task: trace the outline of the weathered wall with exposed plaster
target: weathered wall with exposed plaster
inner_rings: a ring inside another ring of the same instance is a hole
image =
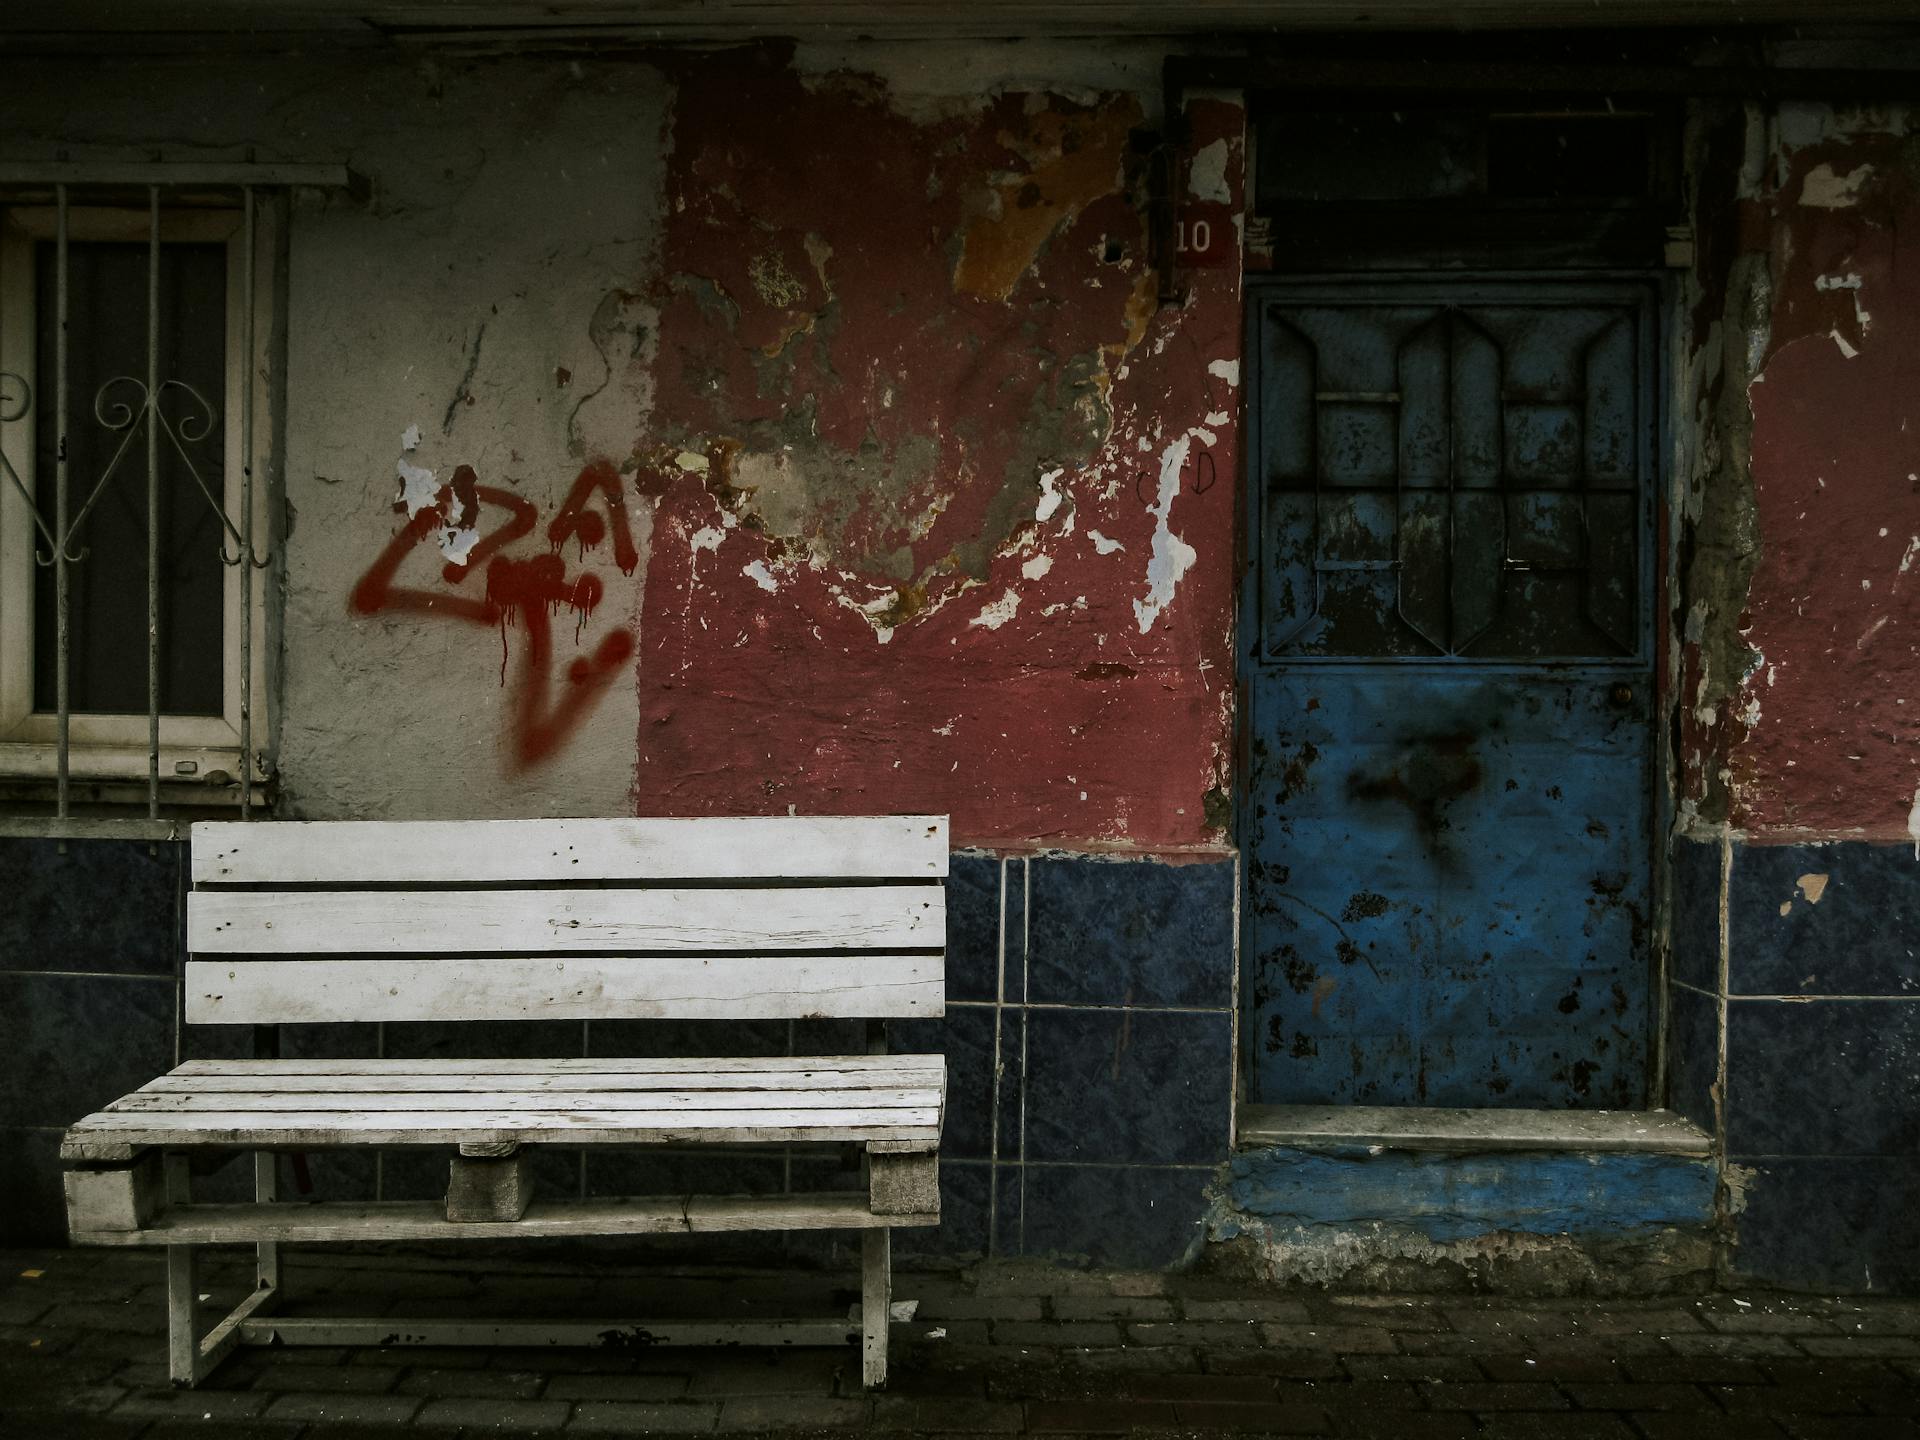
[[[1148,258],[1145,165],[1131,132],[1156,118],[1158,53],[1138,47],[963,46],[841,52],[772,45],[588,64],[509,60],[334,65],[263,61],[238,93],[220,65],[102,66],[98,84],[15,96],[75,158],[149,148],[160,125],[172,155],[344,160],[371,184],[368,198],[299,194],[290,225],[284,473],[289,523],[277,756],[285,813],[303,817],[950,810],[961,843],[1186,846],[1221,841],[1227,814],[1239,332],[1237,269],[1201,271],[1185,303],[1161,308]],[[1243,158],[1240,109],[1195,104],[1193,195],[1237,211]]]
[[[1791,105],[1708,117],[1695,153],[1702,259],[1691,315],[1693,429],[1680,437],[1682,797],[1692,821],[1732,824],[1755,835],[1829,835],[1920,839],[1920,645],[1912,615],[1920,532],[1920,127],[1909,112]]]

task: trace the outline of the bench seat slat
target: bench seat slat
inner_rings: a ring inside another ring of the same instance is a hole
[[[195,891],[189,906],[189,949],[196,954],[524,954],[617,952],[875,950],[942,947],[945,941],[944,892],[937,884],[844,887],[310,891]]]
[[[257,1075],[368,1076],[590,1075],[721,1074],[736,1072],[777,1073],[792,1071],[805,1074],[932,1069],[944,1072],[945,1058],[943,1054],[889,1053],[816,1056],[626,1057],[490,1057],[200,1059],[184,1061],[169,1076]]]
[[[195,886],[247,883],[447,883],[695,880],[944,878],[948,873],[948,824],[945,816],[831,817],[634,818],[630,819],[369,822],[196,823],[191,861]]]
[[[78,1155],[92,1141],[141,1146],[225,1146],[247,1148],[323,1148],[345,1145],[442,1145],[484,1142],[583,1145],[686,1143],[761,1143],[939,1139],[940,1107],[918,1109],[803,1109],[751,1112],[707,1111],[673,1112],[604,1110],[521,1112],[506,1110],[440,1111],[419,1113],[233,1111],[171,1115],[103,1111],[70,1128],[63,1144]]]
[[[319,1111],[385,1111],[415,1114],[473,1110],[477,1104],[536,1115],[584,1110],[609,1110],[663,1112],[718,1111],[754,1112],[805,1109],[924,1109],[939,1105],[941,1089],[937,1085],[895,1089],[707,1091],[638,1090],[604,1091],[487,1091],[483,1097],[460,1092],[360,1091],[177,1093],[136,1092],[115,1102],[106,1113],[160,1115],[244,1111],[314,1112]]]
[[[316,1094],[460,1094],[505,1092],[546,1097],[613,1092],[697,1092],[709,1095],[779,1093],[877,1093],[897,1087],[939,1088],[944,1078],[938,1068],[894,1071],[826,1072],[733,1072],[705,1075],[681,1072],[623,1074],[615,1073],[519,1074],[259,1075],[163,1076],[133,1092],[140,1095],[211,1095],[248,1093],[289,1096]]]
[[[939,955],[866,954],[822,957],[667,957],[575,956],[541,959],[496,956],[437,959],[194,959],[185,966],[186,1019],[194,1023],[269,1023],[421,1020],[666,1018],[727,1020],[938,1016],[944,1009],[944,962]]]

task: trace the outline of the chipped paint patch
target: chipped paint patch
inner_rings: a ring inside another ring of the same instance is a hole
[[[1803,206],[1825,209],[1851,208],[1858,204],[1861,189],[1874,173],[1872,165],[1863,164],[1843,174],[1836,174],[1830,164],[1822,163],[1809,170],[1803,178],[1799,202]]]
[[[1102,556],[1125,551],[1124,543],[1109,537],[1097,530],[1089,529],[1088,536],[1097,554]]]
[[[411,520],[436,503],[439,490],[435,471],[414,465],[403,459],[397,463],[397,474],[402,486],[396,503],[404,508]]]
[[[415,423],[409,425],[402,433],[400,442],[402,450],[406,452],[412,452],[418,449],[422,438],[422,433],[419,425]]]
[[[1208,373],[1223,380],[1231,387],[1237,388],[1240,382],[1240,361],[1236,359],[1216,359],[1207,366]]]
[[[1185,434],[1169,444],[1161,454],[1157,500],[1151,510],[1156,522],[1146,576],[1147,595],[1134,602],[1134,612],[1141,634],[1147,633],[1171,601],[1179,582],[1197,559],[1197,552],[1170,529],[1170,513],[1192,445],[1193,434]]]
[[[1825,873],[1810,873],[1800,876],[1796,882],[1796,887],[1810,905],[1818,905],[1829,883],[1830,876]]]
[[[764,561],[757,559],[742,567],[741,573],[752,581],[764,591],[771,593],[778,590],[778,582]]]
[[[1214,141],[1196,151],[1189,160],[1188,185],[1190,196],[1197,201],[1226,204],[1232,199],[1227,179],[1229,152],[1227,141],[1223,138]]]
[[[1042,578],[1053,568],[1054,562],[1051,556],[1037,555],[1030,558],[1023,563],[1021,570],[1023,578],[1030,581],[1036,581]]]
[[[1017,613],[1021,599],[1017,592],[1010,588],[999,599],[989,604],[967,623],[971,626],[984,628],[996,631]]]

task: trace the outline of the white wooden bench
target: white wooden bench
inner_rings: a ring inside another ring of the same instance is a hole
[[[198,824],[193,830],[184,1016],[191,1023],[254,1027],[256,1059],[190,1061],[71,1127],[61,1146],[73,1243],[167,1246],[170,1372],[176,1385],[196,1385],[238,1343],[861,1343],[865,1384],[884,1383],[891,1303],[890,1227],[938,1224],[937,1162],[946,1082],[942,1055],[887,1055],[879,1021],[943,1014],[947,820],[925,817]],[[577,1323],[352,1321],[281,1316],[280,1243],[520,1238],[779,1229],[859,1229],[864,1235],[859,1321],[796,1321],[757,1327],[581,1318]],[[276,1027],[283,1023],[615,1019],[865,1019],[870,1052],[829,1058],[279,1059]],[[863,1146],[866,1192],[552,1199],[531,1196],[530,1146],[635,1147],[673,1143],[742,1146],[837,1143]],[[446,1202],[288,1202],[277,1197],[278,1153],[364,1147],[453,1146]],[[220,1243],[257,1245],[257,1289],[204,1337],[196,1332],[194,1246]],[[253,1152],[252,1203],[195,1203],[192,1171],[234,1152]]]

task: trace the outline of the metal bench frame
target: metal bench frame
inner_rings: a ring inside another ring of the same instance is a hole
[[[890,1229],[939,1223],[938,1144],[944,1109],[944,1057],[886,1055],[884,1020],[944,1013],[945,817],[199,824],[193,831],[185,1019],[255,1027],[256,1060],[188,1062],[73,1126],[61,1145],[72,1242],[167,1247],[169,1373],[177,1386],[199,1384],[237,1344],[860,1344],[865,1385],[884,1384],[891,1299]],[[328,1319],[283,1317],[282,1243],[512,1238],[820,1228],[862,1232],[862,1297],[856,1320],[736,1322]],[[866,1056],[501,1060],[280,1060],[276,1028],[282,1023],[508,1019],[860,1018],[868,1023]],[[528,1146],[627,1147],[660,1144],[860,1144],[866,1191],[777,1196],[663,1196],[544,1202],[532,1198]],[[455,1145],[446,1202],[280,1202],[278,1153],[361,1146]],[[204,1336],[197,1327],[196,1246],[218,1243],[256,1246],[254,1291]],[[253,1153],[254,1201],[220,1206],[191,1200],[191,1159]]]

